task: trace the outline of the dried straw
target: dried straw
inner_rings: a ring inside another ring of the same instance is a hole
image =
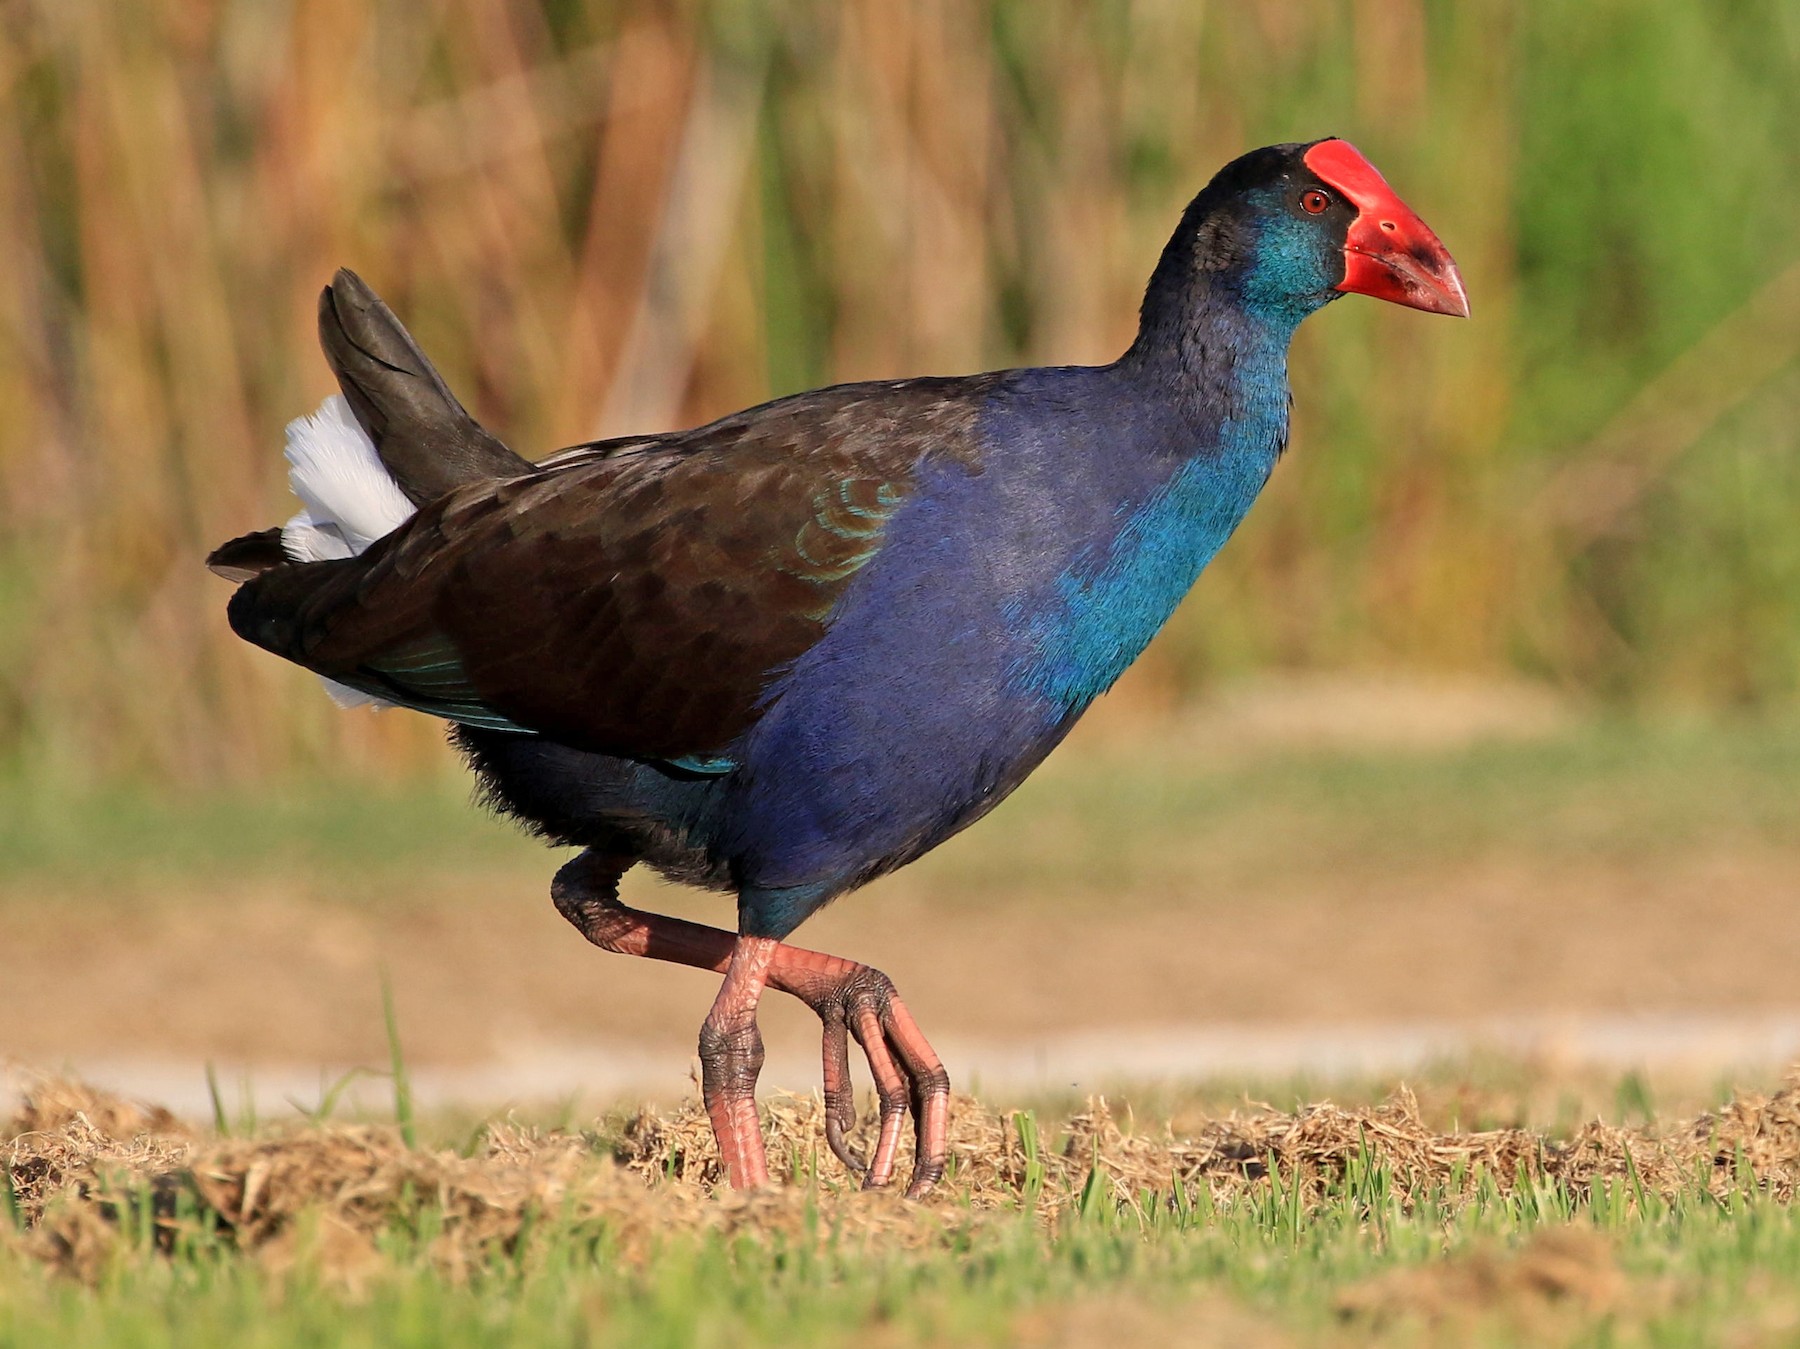
[[[1454,1207],[1486,1185],[1505,1196],[1525,1186],[1559,1182],[1579,1197],[1600,1180],[1668,1197],[1702,1180],[1717,1195],[1748,1179],[1777,1201],[1792,1201],[1800,1181],[1800,1072],[1772,1096],[1741,1095],[1721,1109],[1659,1131],[1588,1123],[1565,1141],[1521,1128],[1439,1133],[1425,1126],[1413,1095],[1403,1087],[1377,1107],[1347,1109],[1325,1102],[1288,1113],[1258,1106],[1206,1121],[1188,1138],[1163,1127],[1142,1133],[1099,1099],[1057,1127],[994,1112],[974,1098],[958,1098],[952,1117],[950,1178],[934,1201],[921,1205],[861,1193],[822,1146],[821,1105],[812,1097],[774,1096],[765,1107],[771,1165],[791,1183],[742,1196],[721,1188],[709,1126],[699,1105],[635,1114],[612,1137],[495,1123],[471,1155],[406,1146],[395,1128],[365,1125],[299,1126],[251,1139],[201,1137],[163,1111],[57,1078],[37,1081],[0,1137],[0,1148],[32,1252],[75,1273],[91,1274],[113,1246],[120,1215],[149,1200],[159,1235],[171,1240],[195,1214],[278,1269],[292,1263],[303,1244],[352,1283],[375,1261],[374,1236],[399,1221],[415,1227],[429,1210],[433,1262],[455,1277],[497,1250],[511,1251],[540,1216],[603,1230],[623,1260],[646,1260],[669,1234],[705,1231],[918,1246],[941,1242],[996,1213],[1027,1209],[1054,1225],[1098,1182],[1107,1200],[1129,1211],[1204,1186],[1215,1206],[1230,1206],[1268,1184],[1271,1167],[1284,1187],[1312,1206],[1359,1161],[1385,1167],[1403,1204],[1429,1194]],[[855,1141],[867,1149],[873,1124],[865,1119]]]

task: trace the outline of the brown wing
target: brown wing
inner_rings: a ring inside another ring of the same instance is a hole
[[[533,731],[581,747],[645,758],[683,758],[720,751],[755,720],[772,676],[815,643],[840,595],[879,548],[886,523],[909,495],[927,458],[976,464],[974,416],[993,377],[838,387],[783,400],[686,434],[567,453],[529,476],[465,486],[430,504],[358,560],[284,569],[248,583],[233,602],[232,621],[243,635],[332,679],[450,719]]]

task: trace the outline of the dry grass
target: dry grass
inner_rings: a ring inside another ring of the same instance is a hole
[[[1800,1183],[1800,1072],[1771,1096],[1741,1095],[1719,1110],[1661,1128],[1628,1129],[1592,1122],[1565,1140],[1522,1129],[1435,1133],[1404,1086],[1375,1108],[1343,1109],[1325,1102],[1290,1114],[1256,1106],[1217,1117],[1187,1136],[1138,1128],[1100,1100],[1052,1129],[1021,1113],[1002,1117],[964,1096],[953,1111],[950,1178],[929,1204],[859,1193],[823,1153],[817,1100],[778,1096],[764,1112],[773,1163],[792,1183],[742,1196],[718,1188],[715,1156],[704,1114],[696,1104],[667,1113],[641,1112],[610,1133],[542,1131],[507,1122],[488,1125],[469,1154],[405,1146],[397,1129],[371,1125],[300,1126],[253,1139],[203,1136],[165,1113],[58,1079],[39,1080],[0,1141],[31,1252],[61,1268],[92,1276],[116,1241],[122,1213],[153,1223],[165,1243],[202,1225],[280,1268],[302,1247],[352,1281],[377,1261],[376,1238],[398,1220],[415,1226],[429,1212],[431,1261],[453,1277],[515,1244],[538,1218],[603,1225],[624,1260],[645,1260],[673,1232],[778,1234],[788,1241],[850,1240],[904,1247],[940,1245],[994,1214],[1033,1210],[1050,1229],[1098,1201],[1149,1222],[1153,1205],[1209,1203],[1219,1212],[1278,1192],[1303,1207],[1325,1202],[1351,1175],[1386,1176],[1404,1207],[1427,1201],[1450,1213],[1478,1198],[1552,1186],[1580,1199],[1602,1180],[1632,1203],[1704,1189],[1720,1198],[1749,1183],[1776,1201],[1791,1202]],[[1551,1243],[1499,1266],[1479,1255],[1432,1277],[1449,1281],[1431,1295],[1455,1301],[1462,1285],[1596,1288],[1606,1282],[1604,1264],[1572,1245]],[[1355,1308],[1377,1310],[1396,1294],[1383,1283],[1353,1294]]]
[[[1143,1132],[1099,1098],[1058,1126],[1039,1127],[1028,1114],[997,1115],[971,1096],[959,1098],[952,1118],[950,1192],[981,1209],[1013,1208],[1031,1201],[1044,1221],[1053,1222],[1078,1199],[1096,1173],[1117,1202],[1131,1207],[1169,1194],[1172,1186],[1206,1187],[1216,1205],[1230,1205],[1274,1173],[1314,1203],[1356,1163],[1388,1171],[1400,1193],[1419,1195],[1435,1190],[1453,1203],[1470,1201],[1485,1178],[1503,1195],[1521,1186],[1558,1182],[1580,1195],[1598,1180],[1626,1180],[1666,1197],[1688,1189],[1703,1171],[1713,1192],[1723,1195],[1745,1166],[1772,1197],[1791,1202],[1800,1183],[1800,1071],[1772,1096],[1739,1096],[1720,1109],[1667,1127],[1623,1128],[1593,1120],[1564,1141],[1524,1128],[1444,1132],[1429,1128],[1410,1089],[1401,1085],[1379,1106],[1350,1109],[1323,1102],[1292,1113],[1261,1106],[1230,1112],[1178,1137],[1165,1127]],[[692,1106],[670,1114],[641,1113],[628,1124],[622,1158],[630,1168],[684,1185],[717,1183],[716,1161],[704,1112]],[[823,1121],[816,1098],[778,1097],[766,1111],[772,1154],[807,1160],[818,1156]],[[871,1119],[859,1124],[865,1149],[873,1140]]]

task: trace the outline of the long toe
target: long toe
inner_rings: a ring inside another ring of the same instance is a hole
[[[909,1109],[915,1120],[915,1166],[906,1191],[908,1198],[922,1198],[945,1175],[950,1085],[946,1072],[889,978],[878,969],[784,944],[770,968],[770,984],[805,1001],[822,1018],[826,1142],[835,1156],[870,1189],[887,1185],[893,1178],[904,1120]],[[846,1140],[855,1120],[849,1082],[848,1037],[853,1035],[862,1048],[876,1086],[880,1112],[878,1139],[867,1166]]]
[[[876,1087],[880,1116],[878,1140],[863,1182],[864,1189],[882,1188],[891,1181],[895,1167],[901,1130],[911,1098],[910,1085],[889,1050],[877,1008],[865,1002],[855,1007],[851,1015],[851,1027],[866,1056]]]
[[[860,1178],[867,1173],[867,1162],[849,1142],[848,1137],[856,1123],[853,1086],[850,1074],[847,1021],[842,1006],[833,1002],[820,1011],[823,1028],[822,1046],[825,1131],[828,1147],[849,1172]]]
[[[887,1015],[883,1024],[889,1042],[903,1066],[912,1087],[911,1103],[916,1125],[914,1171],[906,1192],[908,1198],[921,1199],[942,1179],[946,1169],[950,1087],[948,1074],[896,992],[887,1000]]]

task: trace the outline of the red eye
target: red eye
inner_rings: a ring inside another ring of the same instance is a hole
[[[1305,192],[1301,199],[1301,204],[1304,210],[1312,214],[1318,214],[1326,210],[1331,203],[1330,197],[1325,193],[1316,189]]]

